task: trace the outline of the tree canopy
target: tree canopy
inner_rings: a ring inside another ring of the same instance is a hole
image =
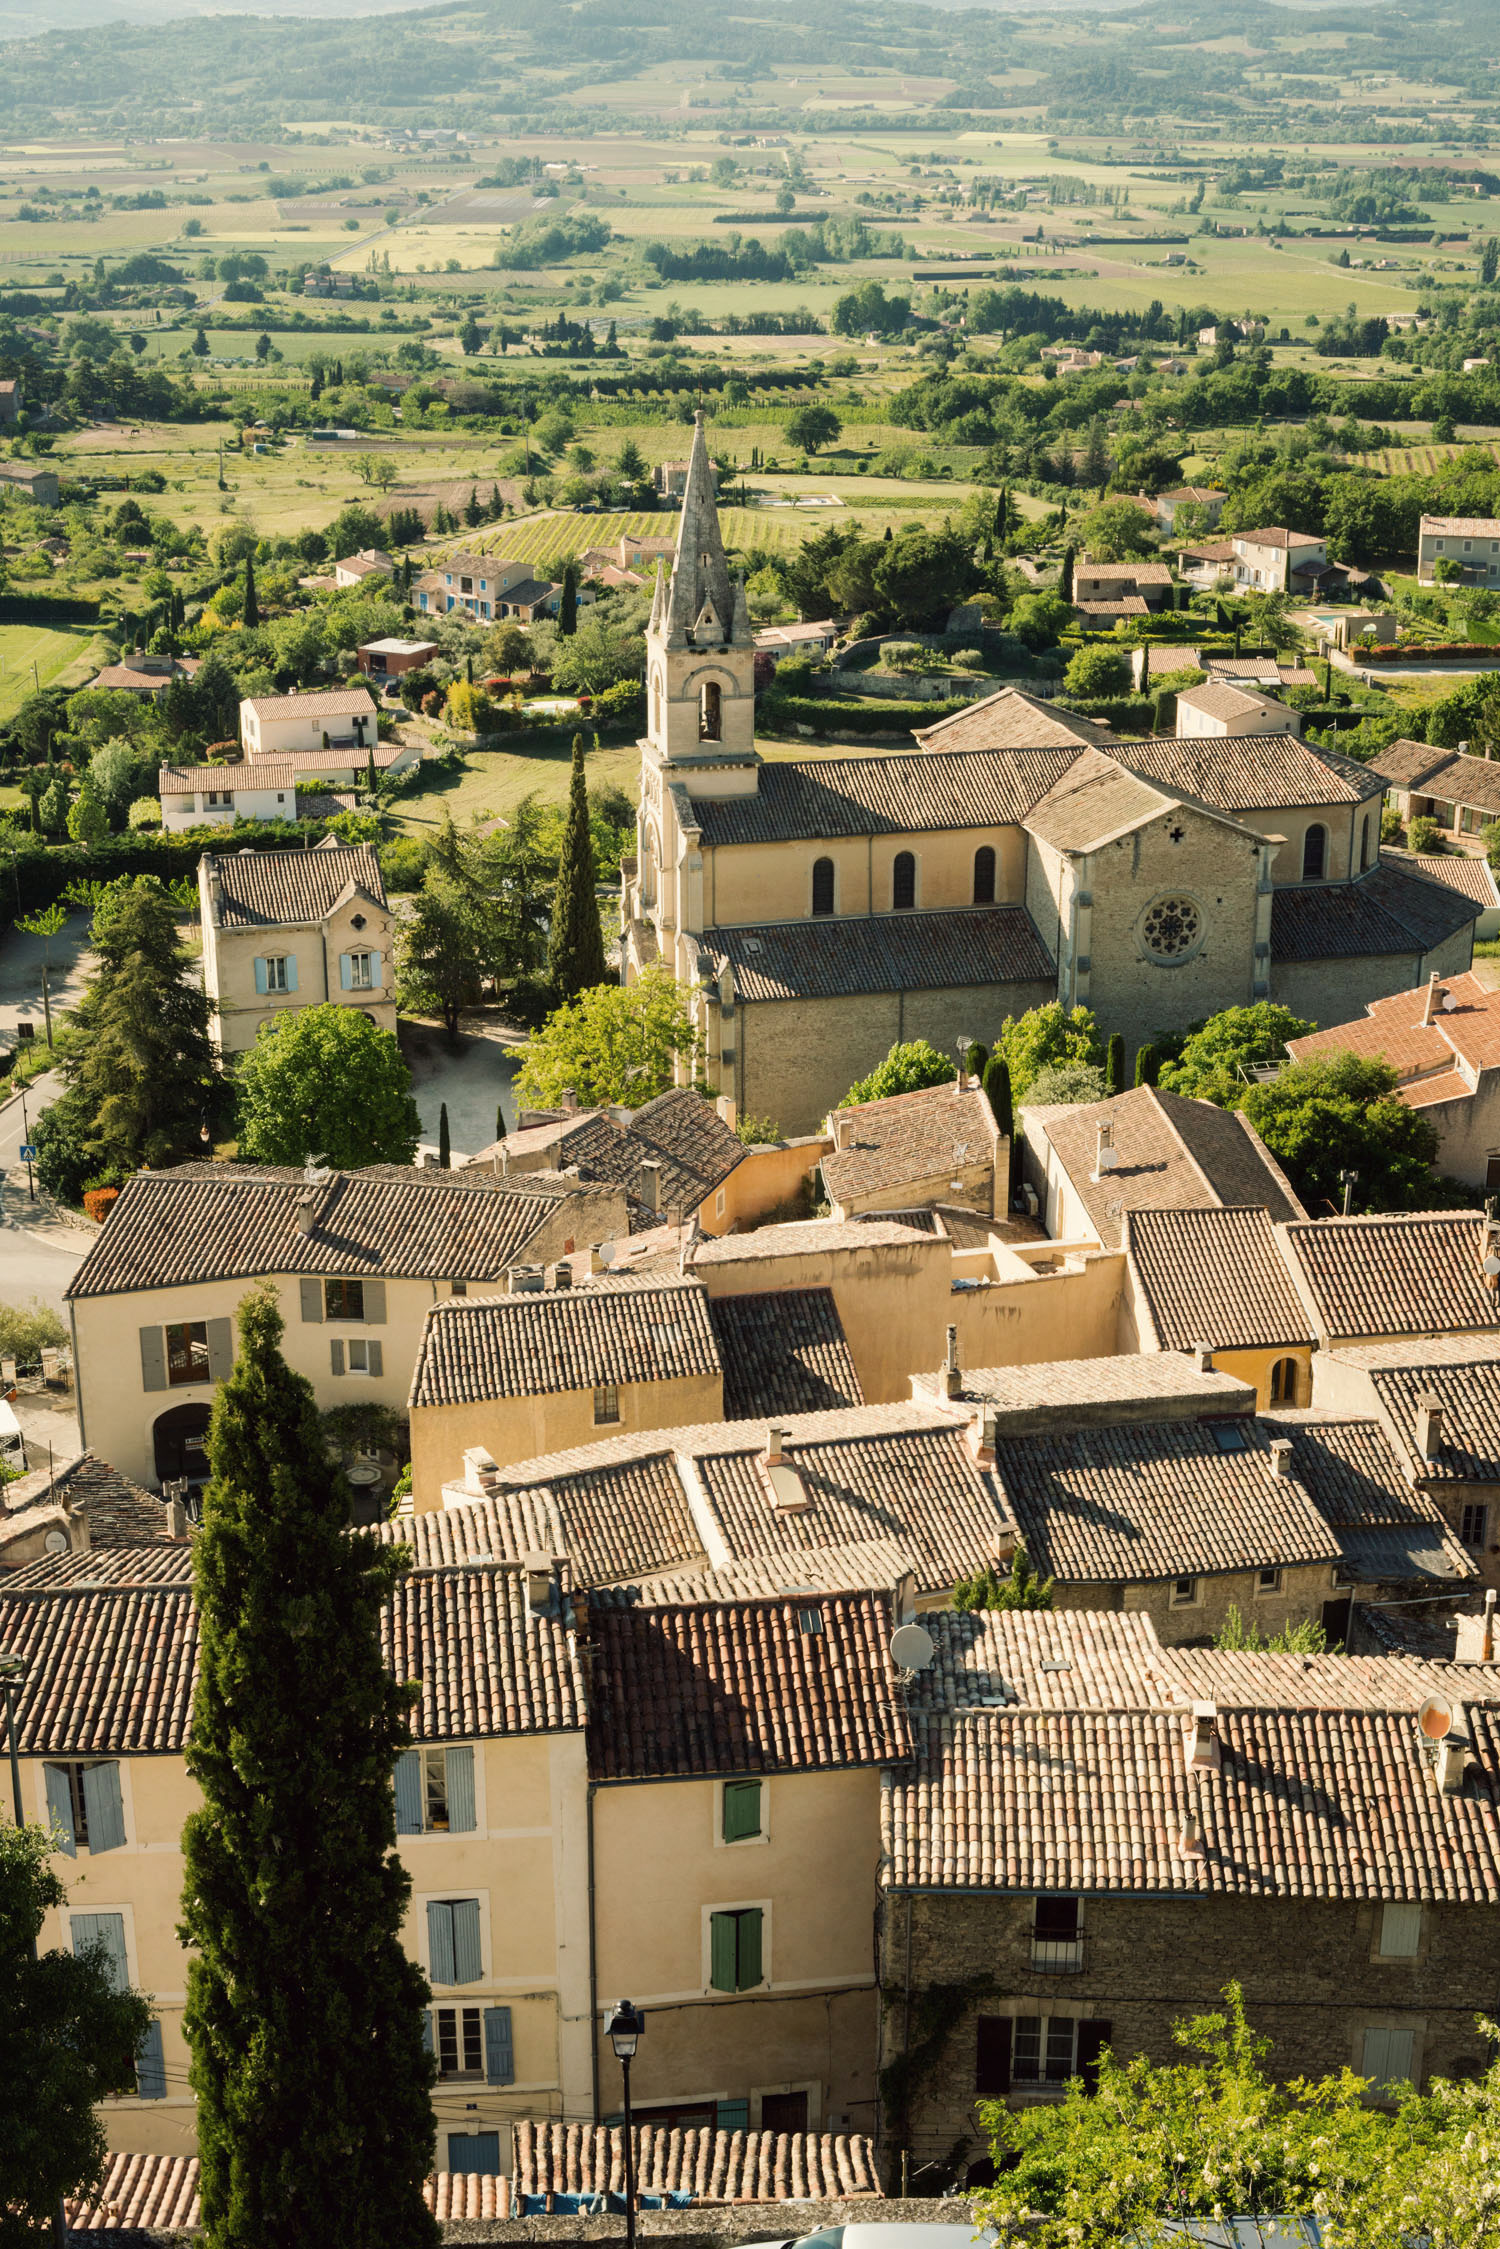
[[[1248,1006],[1226,1009],[1208,1019],[1187,1037],[1176,1060],[1162,1065],[1158,1081],[1161,1089],[1189,1098],[1205,1098],[1233,1108],[1244,1098],[1249,1081],[1246,1073],[1255,1066],[1282,1062],[1288,1041],[1310,1035],[1317,1027],[1276,1002],[1261,1001]]]
[[[1004,1022],[993,1051],[1008,1066],[1013,1104],[1018,1108],[1029,1099],[1033,1082],[1045,1068],[1080,1063],[1102,1071],[1106,1055],[1091,1010],[1080,1005],[1068,1011],[1056,1000]]]
[[[1368,1211],[1428,1208],[1449,1198],[1431,1176],[1440,1146],[1436,1129],[1426,1115],[1395,1098],[1396,1074],[1384,1061],[1343,1053],[1291,1065],[1274,1080],[1250,1086],[1241,1108],[1286,1173],[1303,1203],[1314,1216],[1343,1208],[1345,1170],[1355,1174],[1351,1208]]]
[[[957,1063],[925,1040],[894,1044],[884,1059],[866,1077],[850,1087],[837,1106],[847,1108],[949,1082],[957,1077]]]
[[[315,1156],[342,1170],[378,1163],[411,1164],[421,1133],[409,1070],[394,1036],[360,1008],[330,1003],[281,1015],[261,1026],[256,1042],[238,1066],[236,1096],[239,1156],[246,1162],[296,1166]]]
[[[570,1089],[584,1106],[628,1105],[635,1108],[672,1086],[676,1061],[694,1058],[697,1045],[686,992],[658,962],[629,985],[602,984],[583,991],[576,1000],[555,1010],[518,1051],[517,1094],[524,1103],[555,1107]]]

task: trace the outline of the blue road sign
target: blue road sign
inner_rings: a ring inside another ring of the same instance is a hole
[[[22,1144],[19,1150],[20,1161],[31,1162],[36,1159],[37,1151],[34,1144]]]

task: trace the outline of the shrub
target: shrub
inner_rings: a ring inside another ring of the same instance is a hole
[[[1410,821],[1408,827],[1408,847],[1412,852],[1426,854],[1440,853],[1446,848],[1444,835],[1435,819],[1428,817],[1418,817]]]
[[[34,1297],[24,1306],[0,1303],[0,1355],[15,1358],[20,1368],[39,1366],[42,1348],[64,1345],[68,1340],[68,1330],[57,1314]]]

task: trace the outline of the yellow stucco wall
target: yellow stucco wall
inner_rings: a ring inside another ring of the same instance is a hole
[[[205,918],[205,983],[216,1008],[216,1034],[222,1050],[235,1053],[253,1045],[258,1027],[280,1014],[327,1003],[361,1007],[394,1035],[396,1015],[390,915],[367,898],[355,897],[319,925],[250,930],[216,928]],[[297,961],[297,990],[284,993],[256,993],[255,962],[272,954],[292,955]],[[379,988],[364,992],[342,989],[340,956],[356,950],[378,954]],[[356,915],[364,918],[363,930],[352,927]]]
[[[723,1382],[718,1373],[655,1383],[620,1384],[618,1388],[619,1419],[596,1425],[593,1389],[415,1408],[410,1415],[414,1504],[418,1512],[442,1508],[442,1484],[462,1480],[465,1450],[483,1446],[500,1467],[636,1431],[719,1421],[723,1415]]]
[[[814,1287],[831,1288],[867,1404],[908,1398],[913,1363],[940,1363],[949,1312],[951,1245],[936,1237],[920,1237],[910,1242],[824,1250],[773,1256],[758,1254],[723,1262],[704,1262],[689,1269],[706,1284],[710,1298]]]
[[[911,851],[916,861],[916,910],[965,907],[974,904],[974,858],[984,845],[996,853],[995,904],[1021,904],[1024,895],[1026,842],[1023,830],[1009,825],[990,829],[927,832],[712,847],[704,851],[704,926],[713,927],[811,918],[812,870],[818,858],[832,858],[835,870],[835,914],[840,917],[893,911],[893,862],[899,851]]]

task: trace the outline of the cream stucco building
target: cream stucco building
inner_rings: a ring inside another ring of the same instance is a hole
[[[710,1084],[787,1132],[807,1131],[898,1040],[992,1040],[1002,1021],[1050,999],[1091,1007],[1103,1032],[1121,1032],[1128,1047],[1227,1007],[1274,997],[1315,1018],[1427,975],[1468,966],[1472,903],[1380,859],[1378,776],[1280,732],[1200,741],[1130,740],[1006,690],[918,734],[913,752],[799,761],[763,760],[755,743],[753,642],[743,588],[729,575],[702,426],[696,430],[673,573],[658,588],[647,639],[648,730],[643,742],[637,857],[623,869],[623,961],[627,980],[659,960],[690,990]]]
[[[221,1052],[233,1054],[253,1045],[260,1028],[283,1014],[326,1003],[360,1008],[392,1035],[396,1030],[392,921],[375,852],[369,845],[343,846],[331,839],[313,849],[204,855],[198,866],[205,986],[213,1009],[212,1028]]]

